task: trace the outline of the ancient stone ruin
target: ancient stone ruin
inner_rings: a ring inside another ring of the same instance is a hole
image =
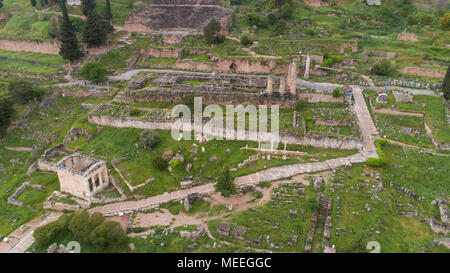
[[[57,173],[59,178],[61,191],[66,192],[83,199],[89,199],[99,192],[109,184],[109,178],[105,161],[89,157],[79,154],[73,154],[75,155],[70,155],[62,159],[57,165]]]
[[[179,34],[198,33],[202,33],[203,29],[211,20],[215,19],[221,24],[222,30],[228,30],[231,24],[232,10],[223,6],[218,0],[151,0],[150,2],[139,9],[131,12],[126,21],[126,28],[131,31],[150,33],[175,33]]]
[[[217,227],[217,231],[220,235],[225,236],[230,236],[234,238],[234,239],[243,240],[245,239],[246,231],[247,233],[247,228],[239,225],[237,225],[230,223],[225,222],[221,222]]]
[[[399,92],[395,91],[394,90],[393,95],[395,98],[396,102],[401,103],[408,103],[413,102],[413,96],[405,92]]]
[[[16,200],[27,188],[30,188],[40,190],[45,190],[45,187],[41,185],[37,184],[30,184],[29,182],[25,182],[8,198],[7,202],[9,205],[22,206],[23,204],[23,202]]]

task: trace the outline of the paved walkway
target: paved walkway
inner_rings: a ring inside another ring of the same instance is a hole
[[[361,130],[363,141],[363,151],[366,157],[378,157],[374,143],[374,139],[378,134],[363,96],[361,88],[356,86],[352,86],[353,90],[353,94],[355,102],[355,108],[358,119],[358,123]]]
[[[0,242],[0,253],[24,253],[35,241],[33,235],[34,230],[38,227],[44,225],[48,223],[56,220],[62,213],[58,212],[51,212],[46,218],[42,220],[38,217],[25,224],[29,229],[22,233],[18,228],[7,237],[10,238],[10,242],[6,243],[7,242]]]
[[[341,166],[347,166],[356,163],[365,162],[367,158],[360,153],[349,156],[335,159],[331,159],[321,162],[287,165],[271,168],[252,174],[246,176],[238,177],[234,181],[237,187],[248,185],[255,185],[261,182],[278,180],[300,174],[318,172],[332,169]],[[198,193],[207,194],[215,191],[213,183],[203,185],[160,195],[136,201],[128,201],[110,204],[93,208],[88,211],[93,212],[99,212],[108,215],[114,215],[120,213],[128,213],[142,209],[153,207],[166,202],[182,200],[190,194],[193,193]]]

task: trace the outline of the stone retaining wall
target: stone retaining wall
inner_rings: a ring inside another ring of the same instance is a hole
[[[246,60],[232,59],[222,59],[217,62],[209,63],[196,62],[188,61],[178,61],[175,63],[174,68],[184,70],[188,70],[208,72],[227,72],[242,73],[265,74],[287,74],[289,66],[288,64],[279,65],[275,60],[267,61]]]
[[[19,41],[18,39],[17,41],[11,40],[0,40],[0,50],[12,51],[25,52],[30,52],[48,54],[54,55],[58,55],[60,47],[59,43],[55,41],[54,43],[46,42],[25,41],[27,40]]]
[[[406,67],[402,69],[401,73],[403,74],[407,74],[420,76],[424,76],[434,78],[444,78],[446,72],[444,71],[427,69],[414,67]]]
[[[280,135],[280,144],[282,143],[302,145],[310,145],[314,147],[321,148],[346,149],[362,149],[363,143],[361,139],[355,139],[347,137],[341,138],[327,136],[327,137],[316,138],[305,136],[300,136]],[[120,128],[134,128],[156,130],[171,130],[174,124],[173,121],[164,122],[156,121],[146,121],[130,118],[122,118],[107,116],[93,114],[89,114],[88,119],[90,123],[105,126]],[[256,132],[245,131],[246,140],[251,141],[261,141]],[[234,130],[234,135],[236,135],[236,130]],[[217,135],[221,133],[216,133]]]

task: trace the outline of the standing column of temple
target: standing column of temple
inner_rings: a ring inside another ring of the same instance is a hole
[[[271,75],[269,75],[267,80],[267,84],[266,93],[268,94],[272,94],[273,92],[273,76]]]
[[[290,89],[290,93],[294,95],[296,94],[297,84],[296,86],[297,80],[297,60],[295,59],[293,59],[291,67],[291,71],[290,76],[291,76],[289,84]]]
[[[280,79],[279,92],[280,94],[284,94],[286,89],[286,78],[283,76],[281,76]]]
[[[307,57],[305,71],[304,77],[305,79],[309,79],[309,75],[310,63],[310,55],[308,52]]]

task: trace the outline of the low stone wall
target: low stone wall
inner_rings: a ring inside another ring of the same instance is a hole
[[[25,190],[25,189],[30,188],[40,190],[45,190],[45,187],[41,185],[37,184],[31,184],[28,182],[24,182],[8,199],[6,204],[18,206],[22,206],[24,202],[18,201],[15,199],[20,196]]]
[[[355,139],[347,137],[341,138],[333,137],[329,136],[325,137],[317,138],[305,136],[297,136],[283,135],[283,131],[280,139],[280,143],[295,144],[300,145],[311,146],[319,148],[346,149],[362,149],[363,144],[362,139]],[[133,128],[157,130],[171,130],[174,124],[173,121],[164,122],[154,121],[146,121],[130,118],[122,118],[107,116],[93,114],[89,114],[88,119],[90,123],[105,126],[120,128]],[[259,141],[260,139],[257,133],[246,131],[245,133],[247,141]],[[236,130],[234,130],[234,135],[236,135]],[[218,135],[222,133],[217,133]]]
[[[70,89],[62,88],[64,89],[59,89],[61,93],[63,96],[76,97],[90,97],[103,98],[109,96],[109,93],[95,90],[88,90],[74,89]]]
[[[434,78],[444,78],[446,72],[444,71],[427,69],[414,67],[406,67],[401,70],[402,75],[403,74],[407,74],[420,76],[424,76]]]
[[[196,230],[192,232],[187,231],[185,230],[181,230],[180,232],[180,236],[184,238],[187,238],[191,240],[194,240],[200,237],[204,234],[204,229],[203,225],[198,225]]]
[[[289,66],[288,64],[279,65],[276,61],[272,60],[268,61],[244,60],[234,59],[222,59],[212,63],[207,63],[187,61],[177,61],[173,68],[177,69],[210,72],[232,72],[241,73],[264,74],[287,74]]]
[[[62,211],[66,210],[73,211],[77,211],[81,209],[81,206],[79,205],[74,205],[61,203],[57,202],[58,203],[45,202],[43,205],[43,209],[53,210]]]
[[[183,51],[183,49],[175,48],[155,48],[149,47],[151,48],[145,48],[140,50],[140,54],[158,58],[172,58],[181,59]]]
[[[57,165],[56,164],[39,159],[36,164],[37,164],[36,166],[37,170],[44,172],[52,172],[57,173],[58,169]]]
[[[54,55],[58,55],[60,47],[59,43],[55,41],[54,43],[46,42],[40,42],[28,41],[24,40],[22,41],[16,40],[18,41],[12,40],[0,40],[0,50],[12,51],[25,52],[30,52],[48,54]]]
[[[419,41],[419,37],[414,33],[402,32],[397,36],[397,40],[406,41],[415,42]]]

